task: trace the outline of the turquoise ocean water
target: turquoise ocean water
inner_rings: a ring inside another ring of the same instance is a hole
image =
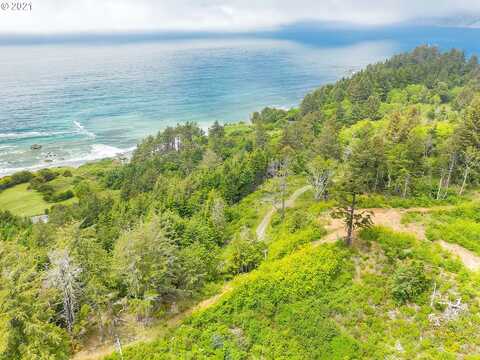
[[[321,85],[349,75],[370,63],[383,60],[392,55],[425,43],[438,45],[444,49],[455,47],[464,49],[469,56],[480,48],[479,30],[434,28],[413,29],[405,28],[369,31],[330,31],[292,30],[255,36],[188,38],[163,40],[159,38],[144,40],[98,42],[91,44],[87,40],[78,42],[0,44],[0,176],[22,169],[54,165],[73,165],[131,151],[142,137],[156,132],[167,126],[187,121],[195,121],[205,128],[215,120],[222,122],[248,121],[250,113],[266,106],[286,108],[296,106],[305,94]],[[33,144],[42,144],[42,150],[30,150]]]

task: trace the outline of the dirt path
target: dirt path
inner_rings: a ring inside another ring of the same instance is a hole
[[[437,243],[444,249],[449,252],[459,257],[465,266],[467,268],[472,271],[480,271],[480,257],[467,249],[457,244],[449,243],[442,240],[439,240]]]
[[[208,308],[216,304],[222,297],[233,289],[232,284],[228,283],[223,286],[223,287],[219,293],[212,297],[204,300],[192,307],[178,314],[167,320],[162,328],[158,329],[151,329],[147,332],[143,332],[134,340],[122,345],[125,347],[134,345],[138,343],[152,341],[168,331],[168,330],[180,325],[183,320],[194,313]],[[100,360],[116,351],[113,344],[106,344],[96,348],[83,350],[77,353],[70,359],[74,360]]]
[[[403,215],[410,212],[419,212],[425,214],[432,210],[447,209],[451,206],[442,206],[444,207],[428,208],[392,209],[380,208],[364,209],[372,212],[372,218],[374,225],[378,225],[388,227],[396,231],[408,232],[413,234],[418,238],[422,240],[426,239],[424,225],[416,223],[404,224],[401,221]],[[480,271],[480,256],[479,256],[457,244],[453,244],[440,240],[436,242],[446,251],[456,256],[462,261],[466,268],[472,271]],[[339,219],[330,219],[330,223],[326,227],[328,234],[323,238],[314,243],[314,245],[324,243],[333,242],[341,238],[346,236],[346,230],[343,222]]]
[[[426,208],[416,208],[407,210],[399,209],[377,208],[373,208],[369,209],[361,209],[370,211],[372,214],[372,220],[375,225],[377,225],[389,227],[396,231],[400,231],[411,232],[421,239],[425,239],[425,232],[423,226],[416,224],[402,224],[401,219],[404,214],[410,211],[426,212]],[[333,242],[341,238],[346,236],[346,231],[345,226],[342,220],[329,218],[329,224],[325,226],[328,233],[325,237],[318,241],[322,243],[327,242]]]
[[[277,212],[277,208],[273,205],[272,208],[267,212],[258,226],[256,230],[257,239],[264,241],[265,237],[266,231],[270,223],[273,216]],[[285,203],[285,208],[290,208],[294,206],[297,199],[303,194],[307,191],[311,189],[311,185],[307,185],[303,187],[296,190],[289,198]]]

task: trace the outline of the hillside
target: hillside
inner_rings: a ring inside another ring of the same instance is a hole
[[[287,111],[269,108],[253,114],[250,122],[230,125],[213,124],[207,134],[192,122],[168,128],[141,141],[128,165],[107,161],[74,169],[51,169],[34,173],[22,172],[0,180],[0,202],[8,198],[0,212],[0,359],[95,359],[106,355],[111,359],[217,358],[370,359],[474,359],[480,356],[479,280],[480,256],[479,228],[480,134],[480,67],[476,57],[467,58],[458,49],[443,53],[436,48],[423,46],[385,61],[306,95],[299,107]],[[32,224],[27,217],[46,205],[49,224]],[[13,192],[36,196],[28,205],[11,202]]]
[[[317,228],[327,214],[321,211],[314,224],[305,221],[300,225],[296,222],[312,212],[312,202],[306,198],[296,209],[289,211],[287,222],[273,227],[269,244],[271,257],[256,270],[234,282],[230,291],[208,309],[198,311],[161,340],[124,349],[123,356],[129,359],[172,358],[292,358],[313,359],[398,358],[453,359],[457,358],[476,359],[480,349],[478,302],[478,274],[474,275],[466,269],[460,258],[441,247],[432,236],[432,242],[418,238],[408,231],[408,223],[401,233],[381,226],[362,231],[350,250],[341,243],[331,244],[327,236],[314,242],[306,235]],[[404,212],[404,218],[418,213],[416,209]],[[474,259],[480,267],[480,252]],[[471,208],[480,206],[476,203],[464,206]],[[458,211],[462,207],[452,207],[451,211]],[[303,236],[305,241],[296,241]],[[119,359],[119,355],[108,358]]]

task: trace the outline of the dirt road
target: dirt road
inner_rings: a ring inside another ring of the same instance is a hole
[[[274,214],[278,211],[277,207],[273,206],[268,212],[267,212],[258,226],[256,230],[257,239],[264,241],[265,237],[266,231],[269,225]],[[296,190],[289,198],[285,203],[285,207],[288,208],[294,207],[296,200],[303,194],[307,191],[311,189],[311,185],[307,185],[303,187]]]

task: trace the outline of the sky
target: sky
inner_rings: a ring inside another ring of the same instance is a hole
[[[32,3],[32,11],[15,11],[3,8],[4,4],[11,6],[12,0],[0,0],[0,34],[56,34],[94,32],[169,31],[199,31],[244,32],[262,30],[272,30],[288,24],[310,21],[350,23],[359,26],[390,25],[419,18],[436,17],[445,17],[455,14],[480,14],[480,0],[21,0]]]

